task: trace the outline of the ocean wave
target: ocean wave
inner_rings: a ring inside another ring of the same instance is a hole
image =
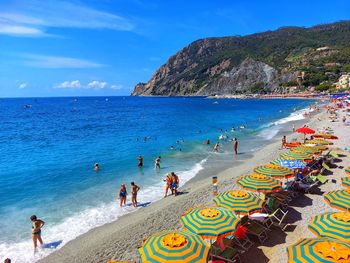
[[[12,262],[28,263],[37,261],[47,256],[51,253],[58,249],[68,242],[96,227],[109,223],[116,220],[121,216],[136,211],[140,208],[162,198],[164,194],[164,182],[160,182],[141,190],[140,189],[138,201],[141,206],[135,209],[129,203],[126,207],[120,208],[118,200],[92,208],[88,208],[83,211],[72,216],[66,219],[61,223],[51,226],[49,222],[45,225],[43,238],[45,242],[45,249],[38,249],[38,252],[34,256],[32,241],[29,239],[14,243],[0,243],[0,258],[11,258]],[[200,171],[204,168],[203,166],[207,159],[204,159],[197,163],[188,170],[177,172],[182,186],[192,178]],[[54,248],[50,248],[51,243]],[[58,243],[59,247],[55,247]]]

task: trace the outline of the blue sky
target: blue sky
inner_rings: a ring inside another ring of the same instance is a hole
[[[276,29],[282,26],[311,26],[317,24],[350,19],[350,1],[306,1],[261,1],[219,0],[215,1],[151,0],[87,0],[83,1],[73,0],[62,1],[52,0],[32,0],[12,1],[0,0],[0,97],[70,96],[91,96],[128,95],[136,83],[148,81],[156,69],[178,50],[199,38],[233,35],[242,35]]]

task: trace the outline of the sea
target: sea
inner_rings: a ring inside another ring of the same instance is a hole
[[[62,98],[12,98],[0,99],[0,210],[1,224],[0,247],[0,260],[9,257],[15,262],[34,262],[58,249],[71,240],[95,227],[114,221],[124,214],[132,212],[162,198],[164,194],[164,184],[163,180],[167,173],[173,171],[179,175],[181,186],[201,172],[208,170],[208,181],[225,166],[233,164],[227,161],[237,158],[232,152],[232,139],[237,138],[239,142],[239,151],[242,155],[251,153],[275,138],[281,129],[291,129],[293,122],[304,119],[303,114],[314,101],[298,99],[211,99],[200,97],[66,97]],[[125,207],[119,208],[118,192],[121,184],[126,184],[129,192],[132,180],[141,188],[138,197],[141,206],[135,209],[130,204],[129,198]],[[44,247],[34,255],[31,237],[31,227],[30,216],[34,214],[46,222],[42,232]],[[161,170],[154,170],[154,160],[161,155]],[[137,155],[143,155],[144,165],[141,170],[137,165]],[[213,153],[213,146],[218,141],[220,146],[219,153]],[[95,163],[99,163],[101,171],[95,172],[93,168]],[[202,143],[208,139],[212,142],[209,146]]]

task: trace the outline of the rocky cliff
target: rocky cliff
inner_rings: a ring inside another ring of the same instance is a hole
[[[136,85],[132,95],[137,96],[161,95],[166,96],[191,95],[215,95],[281,92],[287,92],[291,86],[303,89],[311,85],[318,85],[323,82],[335,80],[339,72],[350,66],[350,22],[345,21],[332,24],[322,25],[308,28],[294,27],[286,27],[273,31],[239,37],[208,38],[195,41],[169,58],[167,62],[158,69],[147,83],[140,83]],[[334,74],[325,74],[327,71]]]

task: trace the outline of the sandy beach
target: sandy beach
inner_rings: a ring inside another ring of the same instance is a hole
[[[138,260],[137,249],[141,244],[143,239],[158,231],[168,229],[176,229],[181,227],[179,221],[181,214],[187,209],[202,205],[213,205],[212,198],[211,175],[206,178],[194,178],[180,189],[181,194],[175,198],[171,196],[153,203],[147,207],[142,208],[133,213],[123,216],[116,221],[94,229],[69,242],[60,249],[38,262],[105,262],[109,259],[114,259],[122,261],[134,261]],[[262,245],[257,244],[242,256],[243,262],[287,262],[286,247],[295,242],[301,237],[313,237],[312,233],[308,231],[307,226],[312,215],[334,210],[324,202],[322,193],[341,188],[340,178],[345,176],[343,167],[350,166],[350,160],[349,156],[341,158],[341,162],[336,163],[336,167],[332,170],[333,174],[329,176],[328,182],[320,187],[317,193],[301,195],[290,203],[289,214],[286,222],[292,224],[284,232],[274,228],[269,234],[269,239]],[[237,188],[236,180],[239,176],[252,172],[253,168],[258,165],[265,164],[278,157],[283,150],[280,149],[280,137],[278,134],[273,141],[259,150],[249,159],[217,174],[219,182],[219,192]],[[350,154],[343,151],[344,147],[350,145],[349,127],[344,126],[342,122],[329,122],[326,113],[322,112],[314,115],[309,119],[301,121],[297,125],[306,124],[316,130],[323,127],[330,127],[334,129],[335,133],[340,139],[335,141],[332,147],[338,153],[344,156]],[[302,136],[294,134],[286,134],[288,141]],[[321,118],[320,122],[315,118]]]

